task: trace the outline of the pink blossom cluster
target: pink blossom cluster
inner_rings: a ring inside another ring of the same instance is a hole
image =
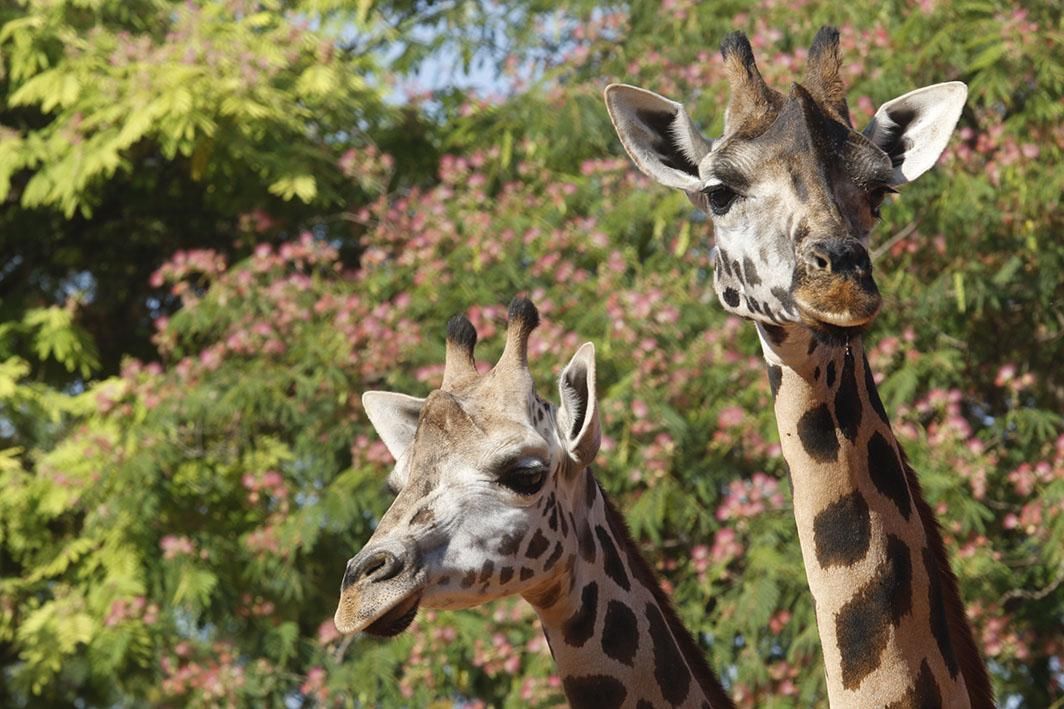
[[[327,686],[327,675],[326,671],[323,667],[317,666],[308,670],[305,681],[300,685],[300,693],[305,696],[312,698],[321,704],[325,704],[329,696],[329,690]]]
[[[211,646],[210,658],[203,661],[192,660],[192,647],[187,641],[175,645],[174,656],[163,656],[160,662],[164,677],[161,687],[165,695],[175,698],[190,695],[217,704],[236,705],[239,692],[246,682],[245,668],[240,664],[238,654],[230,644],[217,642]]]
[[[1006,131],[1006,126],[998,120],[988,118],[986,130],[980,132],[967,125],[961,127],[958,132],[959,140],[954,141],[943,157],[943,161],[957,160],[968,172],[985,172],[993,185],[1000,186],[1004,170],[1027,161],[1039,159],[1041,151],[1037,143],[1020,139]]]
[[[241,481],[244,488],[248,490],[247,497],[248,503],[256,504],[267,495],[274,500],[282,512],[287,511],[289,491],[286,483],[281,473],[275,470],[269,470],[260,474],[246,473],[242,476]]]
[[[247,592],[241,595],[240,602],[235,611],[236,615],[243,618],[256,617],[266,617],[272,615],[276,608],[274,602],[259,596],[253,596]]]
[[[729,484],[723,500],[716,510],[715,516],[719,521],[734,520],[739,521],[759,515],[765,512],[782,509],[786,503],[785,497],[779,488],[779,481],[763,472],[755,472],[751,478],[733,480]]]
[[[224,272],[227,266],[224,256],[211,249],[193,249],[191,250],[178,250],[158,269],[149,277],[152,287],[159,288],[168,283],[172,284],[171,293],[180,296],[189,292],[190,286],[189,279],[194,276],[201,278],[210,279]]]
[[[185,536],[171,535],[164,535],[160,541],[160,548],[163,552],[163,558],[168,560],[183,556],[195,556],[197,552],[197,548],[194,542],[189,538]]]
[[[157,604],[148,602],[147,598],[143,596],[136,596],[132,598],[122,598],[112,601],[104,621],[105,627],[112,627],[120,624],[128,620],[138,619],[146,625],[153,625],[159,621],[159,608]]]
[[[269,521],[246,535],[243,540],[244,546],[253,553],[259,555],[286,555],[287,551],[282,549],[278,526],[281,519],[272,514]]]

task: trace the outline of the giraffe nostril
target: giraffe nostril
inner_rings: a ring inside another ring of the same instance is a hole
[[[804,255],[804,260],[808,266],[818,271],[832,272],[832,260],[828,251],[820,246],[817,245],[810,248]]]
[[[403,558],[387,550],[375,550],[368,553],[364,552],[351,560],[348,564],[342,584],[343,589],[361,581],[367,581],[372,583],[384,581],[393,578],[403,571],[405,564]]]

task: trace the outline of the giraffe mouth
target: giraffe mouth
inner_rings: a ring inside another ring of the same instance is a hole
[[[413,621],[418,612],[421,598],[421,593],[414,593],[400,601],[383,615],[365,628],[363,632],[378,637],[393,637],[405,631]]]
[[[869,325],[879,313],[882,301],[879,291],[871,277],[856,278],[835,276],[829,277],[809,278],[793,290],[793,297],[802,322],[813,328],[863,328]]]

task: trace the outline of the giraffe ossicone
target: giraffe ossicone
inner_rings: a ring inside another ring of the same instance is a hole
[[[562,371],[559,381],[559,407],[538,397],[527,363],[529,335],[539,321],[532,302],[519,298],[510,306],[505,349],[497,364],[486,374],[477,373],[474,356],[477,332],[463,316],[449,322],[443,385],[424,398],[385,392],[368,392],[362,397],[368,417],[397,462],[388,479],[396,497],[363,549],[348,562],[334,621],[339,631],[391,636],[406,630],[421,606],[444,609],[470,608],[504,596],[522,595],[538,613],[569,702],[573,707],[733,706],[694,640],[681,624],[655,576],[629,536],[623,520],[601,490],[589,467],[599,449],[600,435],[594,346],[583,344]]]
[[[829,700],[833,706],[994,706],[989,680],[972,635],[936,520],[893,434],[863,350],[862,335],[882,306],[866,244],[884,197],[932,167],[948,141],[963,108],[968,89],[958,81],[920,88],[883,104],[862,132],[853,130],[841,77],[837,30],[825,26],[810,47],[805,77],[785,95],[765,84],[748,41],[740,32],[729,35],[720,46],[730,89],[721,138],[703,138],[681,104],[636,87],[615,84],[606,88],[605,101],[620,140],[638,167],[661,184],[681,190],[712,219],[715,239],[714,287],[726,311],[756,321],[768,369],[783,454],[790,471],[798,533],[824,654]]]

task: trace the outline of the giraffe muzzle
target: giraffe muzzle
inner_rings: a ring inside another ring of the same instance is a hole
[[[388,637],[396,635],[406,629],[416,616],[423,590],[413,554],[407,550],[393,545],[368,547],[349,561],[342,581],[340,597],[334,620],[337,629],[344,633],[363,631],[372,635]]]
[[[878,313],[881,305],[881,296],[872,274],[872,264],[867,249],[858,240],[851,238],[833,238],[814,241],[801,250],[794,280],[793,296],[804,320],[811,325],[827,325],[837,327],[861,327],[870,323]]]

